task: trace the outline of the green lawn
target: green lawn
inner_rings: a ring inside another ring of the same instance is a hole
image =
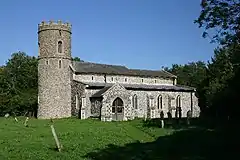
[[[155,123],[146,123],[141,120],[137,120],[125,122],[103,122],[96,120],[81,120],[72,118],[68,119],[55,120],[54,125],[64,150],[60,153],[55,150],[55,142],[51,132],[50,124],[50,120],[43,120],[29,119],[29,127],[23,126],[24,118],[19,118],[20,122],[15,122],[14,118],[0,118],[0,160],[51,160],[79,160],[84,159],[107,160],[156,160],[208,160],[216,159],[220,160],[234,159],[234,157],[239,155],[239,147],[240,142],[238,137],[240,133],[236,128],[228,129],[211,129],[195,127],[191,127],[178,129],[162,129],[151,124],[158,124],[158,121],[149,121]]]
[[[24,118],[19,118],[19,122],[17,122],[12,118],[0,118],[0,160],[11,159],[11,160],[44,159],[48,160],[53,159],[87,159],[86,155],[97,150],[105,149],[110,145],[121,147],[127,144],[136,143],[136,142],[141,143],[153,142],[160,136],[164,136],[171,133],[173,131],[169,129],[151,128],[146,128],[142,127],[142,120],[137,120],[126,122],[103,122],[96,120],[63,119],[54,121],[54,126],[63,148],[61,154],[54,150],[55,146],[55,142],[52,135],[49,120],[45,120],[29,119],[29,127],[23,126]]]

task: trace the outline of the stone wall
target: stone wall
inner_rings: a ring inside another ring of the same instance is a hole
[[[39,51],[38,74],[38,95],[39,99],[38,110],[38,118],[44,118],[42,119],[52,118],[56,118],[71,117],[71,73],[70,69],[71,61],[71,25],[67,24],[60,23],[52,23],[54,22],[46,23],[45,22],[38,25],[38,39]],[[62,43],[62,49],[60,54],[58,51],[58,43],[60,40]]]
[[[131,92],[125,89],[125,88],[118,84],[116,84],[108,90],[103,96],[102,106],[101,113],[101,120],[104,121],[112,121],[112,105],[114,100],[118,97],[123,101],[124,107],[123,116],[123,120],[128,120],[133,119],[133,112],[131,102]]]
[[[44,59],[40,59],[38,63],[38,95],[39,99],[38,106],[38,118],[46,119],[53,118],[57,118],[70,117],[71,115],[71,91],[70,70],[69,66],[71,62],[70,60],[66,59],[62,59],[62,66],[60,69],[58,64],[59,60],[60,59],[52,58],[48,58],[48,65],[46,65],[46,60]]]
[[[98,118],[100,118],[101,114],[102,102],[102,97],[97,98],[93,97],[95,98],[90,98],[91,104],[91,117]]]
[[[74,81],[72,81],[71,86],[72,91],[71,94],[71,112],[72,116],[76,116],[80,118],[82,117],[80,117],[82,105],[82,97],[86,96],[85,95],[85,85],[84,85],[81,83]]]
[[[131,76],[113,75],[109,75],[93,74],[79,74],[74,76],[75,80],[83,82],[90,82],[107,83],[118,83],[125,84],[123,83],[132,84],[143,84],[160,85],[172,85],[174,84],[174,80],[172,79],[154,78],[148,77],[150,78],[143,77]]]
[[[187,111],[191,110],[192,107],[193,115],[194,117],[198,117],[200,113],[200,110],[198,106],[198,100],[194,93],[186,92],[182,92],[162,91],[132,91],[132,95],[137,95],[138,108],[134,109],[135,115],[135,117],[146,117],[149,112],[151,112],[155,115],[151,118],[159,118],[160,116],[160,112],[163,111],[164,113],[164,117],[167,117],[167,112],[172,112],[172,117],[175,117],[176,99],[179,94],[181,101],[182,114],[182,118],[187,116]],[[158,110],[158,96],[161,95],[162,97],[162,110],[160,107]],[[153,104],[152,109],[148,109],[150,108],[149,104],[149,100],[150,96],[153,100]]]
[[[111,121],[112,109],[112,103],[115,99],[117,97],[121,98],[124,102],[124,120],[131,119],[138,117],[141,118],[149,117],[148,118],[160,118],[160,112],[163,111],[164,113],[164,117],[167,118],[167,113],[170,112],[173,118],[175,117],[176,103],[177,96],[180,96],[180,103],[182,111],[182,117],[186,117],[189,110],[192,110],[193,117],[198,117],[200,113],[200,110],[198,106],[198,100],[194,93],[188,92],[184,92],[162,91],[143,91],[127,90],[118,86],[120,84],[115,84],[110,90],[106,92],[102,99],[91,98],[91,96],[99,91],[101,89],[86,89],[86,107],[85,112],[86,118],[91,116],[98,117],[101,113],[101,119],[104,121]],[[137,108],[134,108],[133,103],[133,97],[135,94],[137,97]],[[161,94],[162,100],[162,109],[160,105],[158,109],[158,98]],[[150,98],[152,102],[152,106],[150,106]],[[116,85],[119,87],[114,87]],[[98,102],[96,105],[96,100]]]
[[[91,117],[96,115],[94,114],[96,113],[92,114],[92,106],[95,100],[96,99],[91,99],[91,96],[99,91],[101,89],[86,89],[85,93],[86,97],[85,96],[86,100],[86,104],[85,113],[85,118]]]

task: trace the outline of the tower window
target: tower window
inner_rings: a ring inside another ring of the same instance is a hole
[[[93,81],[93,77],[92,75],[92,79]]]
[[[46,59],[46,65],[50,64],[49,63],[48,59],[47,61]]]
[[[155,83],[157,83],[157,80],[155,80]]]
[[[127,82],[127,78],[125,78],[125,82]]]
[[[63,61],[59,60],[59,68],[63,67],[62,66],[62,62]]]
[[[142,81],[143,83],[143,78]]]
[[[58,53],[62,53],[62,41],[58,41]]]
[[[113,82],[113,77],[111,79]]]

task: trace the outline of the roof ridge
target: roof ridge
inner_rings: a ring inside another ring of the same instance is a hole
[[[118,64],[120,65],[113,64],[99,63],[95,62],[91,62],[87,61],[81,62],[77,61],[77,63],[81,63],[90,64],[100,65],[113,66],[118,66],[128,68],[124,65],[122,65]]]

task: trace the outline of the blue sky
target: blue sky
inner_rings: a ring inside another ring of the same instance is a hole
[[[37,29],[38,23],[44,20],[58,20],[69,21],[72,25],[72,57],[77,56],[86,61],[101,63],[125,65],[130,68],[149,69],[157,70],[164,66],[171,66],[171,64],[184,64],[193,61],[201,60],[206,61],[210,59],[213,54],[214,44],[210,44],[208,39],[201,38],[202,31],[193,21],[197,18],[200,12],[200,0],[188,0],[184,1],[176,0],[170,0],[166,1],[158,0],[43,0],[39,1],[33,0],[7,0],[0,3],[0,16],[1,22],[0,35],[0,65],[4,64],[10,57],[13,52],[24,51],[29,55],[36,56],[38,55]]]

